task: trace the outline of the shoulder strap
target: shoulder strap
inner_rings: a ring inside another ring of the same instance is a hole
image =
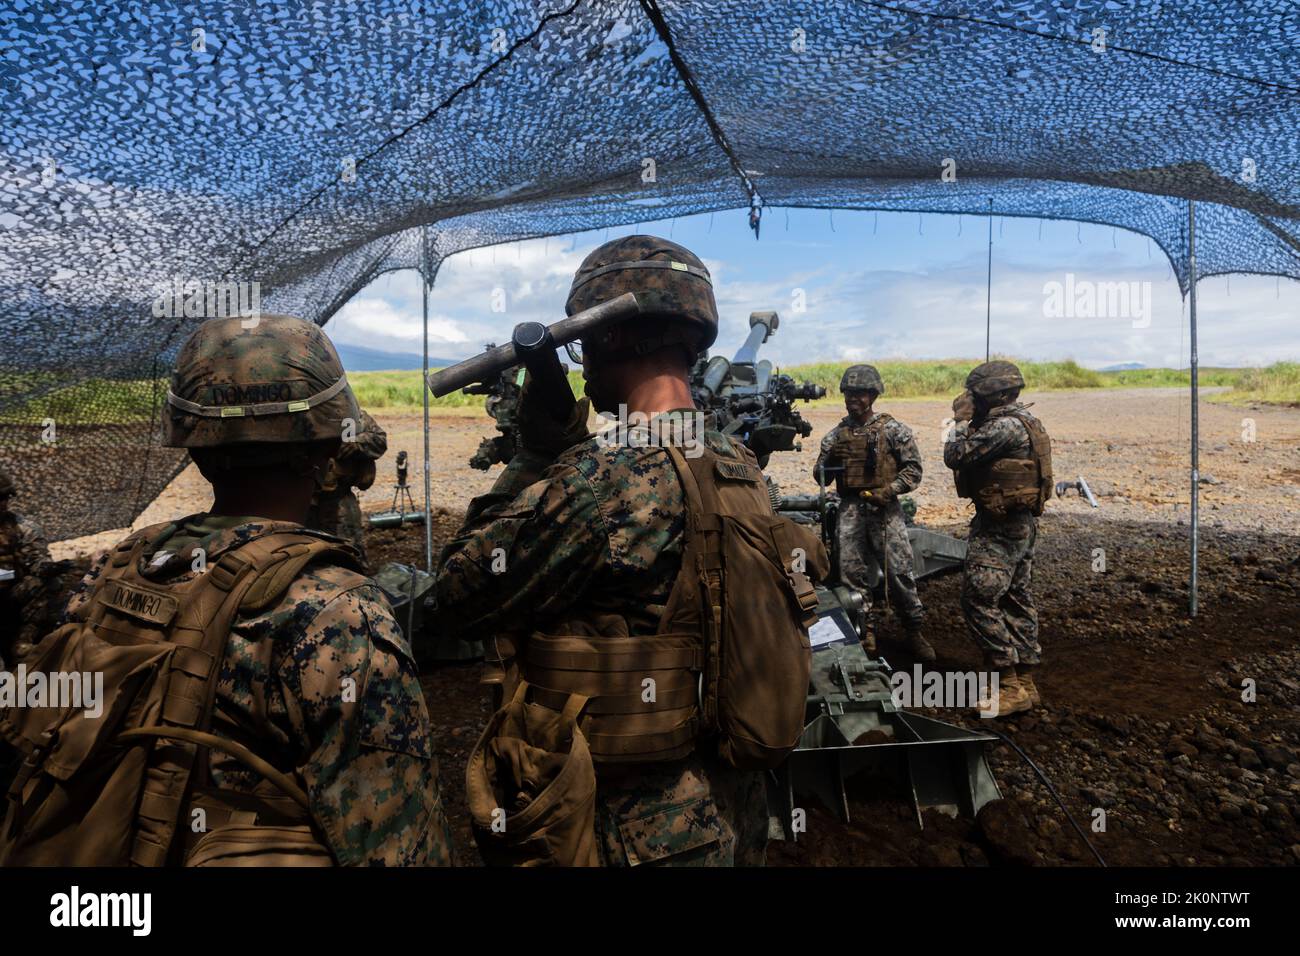
[[[262,610],[280,598],[308,564],[329,559],[330,563],[360,572],[362,568],[359,554],[351,545],[293,532],[274,532],[252,540],[234,551],[239,560],[254,568],[255,578],[241,600],[238,610],[245,612]]]
[[[701,443],[700,454],[690,459],[686,458],[680,449],[672,445],[665,445],[682,485],[687,507],[689,527],[693,518],[698,529],[702,516],[718,513],[717,493],[712,480],[714,463],[720,456]]]
[[[715,726],[718,673],[717,665],[722,631],[721,520],[717,512],[716,490],[711,483],[712,469],[707,465],[704,473],[710,477],[702,484],[690,461],[712,461],[717,457],[710,449],[704,448],[699,458],[688,461],[678,447],[665,445],[683,490],[686,508],[686,526],[681,567],[672,588],[659,625],[660,633],[686,628],[695,621],[694,630],[702,635],[704,667],[702,677],[704,684],[701,700],[701,716],[705,727]]]

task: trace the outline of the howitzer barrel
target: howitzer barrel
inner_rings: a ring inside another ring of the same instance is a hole
[[[730,361],[722,356],[714,356],[707,364],[702,381],[702,386],[710,398],[717,394],[730,371]]]
[[[751,330],[746,340],[735,354],[733,361],[738,364],[748,364],[752,365],[757,361],[758,349],[776,329],[780,323],[777,312],[751,312],[750,321]]]
[[[512,366],[521,364],[523,357],[512,342],[494,348],[464,361],[429,374],[426,383],[435,397],[441,397],[462,387],[487,380]],[[562,346],[588,336],[606,326],[627,320],[641,312],[634,293],[626,293],[616,298],[599,304],[546,327],[554,346]]]
[[[824,498],[819,495],[789,495],[783,496],[777,510],[782,511],[795,511],[822,512],[824,505]]]

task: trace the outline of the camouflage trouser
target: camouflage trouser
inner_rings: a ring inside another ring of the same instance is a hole
[[[1036,534],[1036,518],[1023,511],[1000,519],[979,510],[970,525],[961,604],[967,625],[992,666],[1007,667],[1017,664],[1036,665],[1040,660],[1037,613],[1029,591]]]
[[[305,526],[333,534],[354,545],[361,553],[363,562],[367,560],[364,544],[364,520],[357,497],[351,490],[329,493],[320,493],[305,522]]]
[[[917,589],[914,573],[913,554],[901,508],[896,500],[883,509],[878,509],[863,501],[843,500],[840,505],[837,528],[838,534],[840,576],[844,583],[862,592],[868,611],[872,605],[870,558],[880,567],[886,578],[886,593],[890,604],[906,628],[919,628],[923,618],[923,608]]]
[[[769,824],[765,778],[761,773],[744,772],[725,766],[716,757],[706,757],[697,751],[683,761],[624,768],[599,768],[596,813],[597,844],[603,865],[616,867],[640,865],[718,867],[764,865]]]

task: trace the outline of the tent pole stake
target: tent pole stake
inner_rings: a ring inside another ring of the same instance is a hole
[[[1198,547],[1199,525],[1199,390],[1197,336],[1197,268],[1195,244],[1196,230],[1194,201],[1189,199],[1189,296],[1191,419],[1191,438],[1190,461],[1191,468],[1189,612],[1191,617],[1196,617],[1198,612]]]
[[[993,200],[990,196],[989,201],[988,232],[988,250],[986,292],[986,362],[990,361],[991,321],[991,268],[993,241],[992,229],[993,225]]]
[[[429,292],[432,278],[429,274],[429,261],[428,226],[422,226],[421,233],[420,271],[422,288],[423,316],[423,351],[421,389],[423,398],[424,474],[424,512],[425,570],[433,574],[432,559],[430,447],[428,374],[429,370]]]

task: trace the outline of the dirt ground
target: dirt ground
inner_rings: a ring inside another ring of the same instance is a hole
[[[1053,436],[1057,479],[1087,478],[1101,502],[1096,511],[1076,495],[1052,502],[1041,522],[1034,583],[1045,656],[1038,680],[1044,706],[996,723],[1042,769],[1107,863],[1137,865],[1253,865],[1300,864],[1300,409],[1201,405],[1201,510],[1200,615],[1187,618],[1188,400],[1183,391],[1144,389],[1027,395]],[[977,820],[952,820],[928,813],[922,830],[897,796],[850,785],[851,824],[815,805],[808,808],[808,831],[795,843],[772,843],[768,860],[775,865],[1088,865],[1094,861],[1042,784],[1008,745],[992,746],[989,759],[1006,800],[990,804]],[[439,669],[423,678],[437,736],[444,790],[464,864],[478,861],[462,807],[464,761],[490,709],[476,685],[479,667],[472,664]],[[492,425],[485,416],[435,419],[431,475],[434,548],[453,533],[470,498],[488,489],[500,469],[478,473],[464,464]],[[941,458],[946,402],[881,402],[881,407],[914,428],[928,477],[916,494],[919,522],[963,537],[970,511],[956,497]],[[980,659],[960,620],[958,574],[921,583],[939,669],[975,670]],[[419,418],[379,416],[391,448],[375,486],[362,496],[365,511],[387,510],[393,498],[392,455],[405,448],[412,458],[412,488],[422,501],[422,439]],[[815,431],[801,453],[774,456],[769,471],[788,493],[815,490],[810,474],[818,439],[843,413],[834,405],[804,407]],[[209,498],[192,467],[174,481],[139,523],[203,509]],[[422,527],[369,534],[371,561],[422,562]],[[118,532],[61,544],[59,556],[83,555],[121,536]],[[896,632],[889,622],[881,645],[892,665],[910,669],[913,662],[889,640]],[[983,729],[973,714],[948,711],[933,716]]]

